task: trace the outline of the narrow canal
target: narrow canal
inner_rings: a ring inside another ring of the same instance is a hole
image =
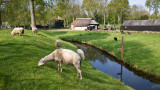
[[[112,76],[117,79],[121,81],[127,85],[128,85],[136,90],[160,90],[160,84],[154,83],[156,82],[151,82],[149,78],[142,78],[147,76],[140,75],[138,74],[137,76],[136,71],[131,71],[124,66],[116,62],[115,61],[115,60],[108,55],[104,52],[103,52],[100,50],[90,46],[82,44],[74,43],[72,44],[76,45],[79,49],[82,49],[84,51],[86,59],[90,61],[89,62],[97,69],[100,70],[100,71]]]

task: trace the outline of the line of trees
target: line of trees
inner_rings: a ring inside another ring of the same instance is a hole
[[[137,20],[156,19],[160,19],[159,11],[160,7],[160,0],[146,0],[146,6],[150,11],[154,11],[155,12],[151,15],[150,16],[150,12],[146,11],[143,6],[137,5],[130,6],[128,0],[84,0],[81,2],[82,0],[0,0],[0,25],[2,25],[2,22],[8,22],[10,25],[15,26],[20,26],[29,27],[30,24],[31,26],[31,18],[30,1],[32,1],[34,6],[34,10],[33,11],[35,15],[35,23],[38,24],[45,26],[48,25],[46,24],[51,25],[51,20],[55,20],[57,19],[53,17],[60,16],[64,21],[64,25],[65,27],[69,27],[72,21],[76,19],[82,17],[80,18],[93,17],[98,23],[106,25],[107,23],[114,24],[122,24],[124,20]]]

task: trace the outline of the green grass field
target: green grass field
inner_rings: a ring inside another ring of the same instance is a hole
[[[39,31],[38,35],[34,34],[29,30],[25,30],[25,32],[23,36],[18,36],[12,37],[10,33],[12,31],[10,30],[0,30],[0,89],[3,90],[37,90],[37,89],[44,90],[48,89],[57,90],[72,90],[70,89],[77,90],[86,90],[90,89],[97,90],[129,90],[133,89],[125,85],[119,81],[108,75],[99,71],[92,66],[89,62],[89,61],[85,59],[82,63],[81,70],[82,70],[83,80],[80,80],[80,79],[76,77],[77,72],[74,66],[66,65],[62,64],[63,72],[58,72],[58,64],[54,62],[49,62],[47,63],[43,66],[39,67],[38,65],[38,61],[43,57],[51,53],[55,48],[55,40],[62,38],[62,36],[68,37],[68,39],[72,39],[76,40],[85,41],[89,40],[88,42],[93,44],[98,45],[96,39],[102,41],[107,38],[109,38],[110,33],[98,33],[96,34],[100,37],[95,37],[96,33],[93,33],[94,36],[88,36],[88,32],[79,32],[57,31]],[[76,51],[77,48],[70,43],[63,41],[62,44],[63,42],[62,48],[65,48],[70,49]],[[79,38],[76,34],[80,35],[78,33],[82,33],[84,37]],[[102,47],[106,47],[103,44],[102,45]],[[116,42],[120,44],[120,41]],[[107,41],[103,42],[104,43]]]
[[[148,73],[150,73],[160,77],[160,39],[160,34],[146,34],[138,33],[134,33],[130,35],[123,35],[124,37],[124,62],[128,63],[133,67]],[[121,42],[122,34],[118,33],[110,32],[79,32],[81,33],[81,37],[78,33],[77,35],[63,36],[60,38],[67,40],[71,40],[75,41],[86,42],[97,47],[107,51],[118,57],[120,60],[121,56],[121,52],[118,51],[118,48],[121,48]],[[118,41],[114,41],[114,37],[118,37]]]

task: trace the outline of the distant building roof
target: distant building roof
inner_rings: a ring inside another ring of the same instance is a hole
[[[91,20],[90,24],[100,24],[95,21],[96,20]]]
[[[62,20],[64,19],[59,16],[54,16],[50,19],[53,20]]]
[[[121,26],[160,26],[160,20],[128,20],[124,21],[123,25]]]
[[[96,24],[96,25],[100,23],[98,23],[94,20],[91,18],[76,18],[76,20],[72,22],[72,25],[75,25],[75,27],[85,27],[91,24],[92,25]]]

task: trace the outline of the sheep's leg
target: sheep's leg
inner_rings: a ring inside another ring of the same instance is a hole
[[[80,69],[76,67],[77,71],[77,77],[78,77],[80,73],[80,78],[82,81],[82,77],[81,70]]]
[[[60,61],[60,72],[62,72],[62,65]]]
[[[81,71],[79,68],[78,71],[80,75],[80,79],[82,80],[82,76]]]
[[[77,70],[77,79],[79,76],[79,74]]]
[[[58,62],[58,70],[59,72],[60,65]]]
[[[62,66],[60,61],[58,64],[58,71],[62,72]]]
[[[19,37],[20,35],[20,31],[18,31]]]

